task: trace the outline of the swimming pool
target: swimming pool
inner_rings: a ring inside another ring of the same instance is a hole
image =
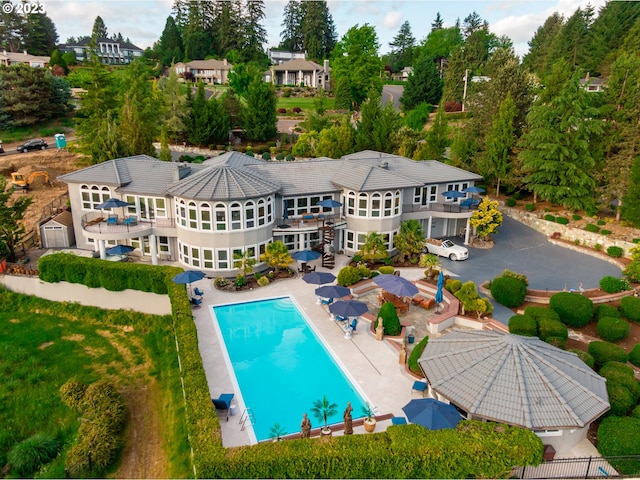
[[[323,426],[310,412],[313,403],[326,395],[329,402],[337,404],[336,414],[328,419],[328,424],[342,422],[342,415],[349,401],[353,406],[353,419],[362,417],[363,397],[334,360],[300,311],[289,297],[212,307],[217,322],[240,392],[245,406],[253,412],[255,422],[253,427],[257,442],[271,438],[270,430],[277,421],[287,434],[299,433],[303,413],[307,412],[314,428]]]

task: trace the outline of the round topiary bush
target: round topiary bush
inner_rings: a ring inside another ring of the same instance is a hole
[[[595,317],[596,321],[604,317],[610,317],[619,318],[621,317],[620,313],[617,308],[610,305],[604,304],[598,304],[595,309]]]
[[[352,285],[356,283],[360,280],[360,276],[356,268],[351,266],[344,266],[339,272],[337,278],[337,283],[338,285],[347,287]]]
[[[628,358],[631,363],[636,367],[640,367],[640,343],[636,343],[629,353]]]
[[[566,325],[559,321],[549,318],[542,317],[537,321],[538,327],[538,335],[542,340],[546,342],[551,343],[550,338],[562,338],[565,342],[568,337],[568,329]]]
[[[554,215],[548,214],[547,213],[544,217],[544,220],[552,222],[555,222],[556,219]]]
[[[629,285],[627,281],[621,278],[617,278],[612,276],[604,276],[599,282],[600,289],[608,293],[617,293],[628,289]]]
[[[607,254],[612,257],[617,258],[621,258],[624,252],[624,251],[622,247],[615,246],[611,246],[607,248]]]
[[[588,353],[593,356],[596,366],[601,366],[608,362],[613,361],[624,363],[628,361],[628,356],[624,349],[614,344],[603,341],[591,341],[588,346]]]
[[[262,152],[261,158],[266,161],[271,160],[271,153],[269,152],[264,152],[263,154]]]
[[[608,456],[640,455],[640,419],[631,417],[618,417],[610,416],[603,419],[599,426],[597,434],[598,440],[598,450],[601,455]],[[634,475],[640,470],[640,462],[636,461],[632,462],[622,462],[614,463],[617,472],[621,474]]]
[[[584,326],[589,322],[593,315],[594,311],[594,306],[592,301],[588,298],[577,293],[565,292],[560,292],[551,296],[549,304],[550,308],[557,312],[562,322],[571,327],[579,328]]]
[[[633,368],[625,364],[617,362],[608,362],[602,366],[598,372],[601,376],[606,378],[608,382],[614,382],[618,383],[628,390],[632,396],[634,404],[637,403],[640,398],[640,383],[635,378]]]
[[[626,320],[614,317],[604,317],[597,321],[597,330],[598,334],[603,340],[614,343],[623,339],[629,335],[630,325]]]
[[[607,388],[610,405],[610,409],[607,413],[608,415],[619,416],[626,416],[629,411],[635,404],[633,397],[630,391],[621,384],[615,381],[607,381]]]
[[[593,369],[595,365],[595,362],[593,357],[588,353],[582,350],[578,349],[570,349],[569,351],[576,354],[586,365]]]
[[[11,467],[12,473],[16,474],[21,477],[28,477],[45,465],[53,460],[57,455],[60,448],[59,442],[53,437],[46,434],[40,433],[32,436],[13,446],[7,455],[7,460]]]
[[[491,283],[491,287],[490,290],[493,298],[499,303],[509,308],[513,308],[522,305],[524,302],[527,290],[526,283],[521,280],[514,277],[503,277],[496,277]]]
[[[525,315],[535,319],[537,321],[542,318],[548,318],[553,320],[560,321],[560,318],[557,312],[547,307],[530,306],[525,307],[524,312]]]
[[[533,337],[537,336],[537,325],[536,321],[532,318],[525,315],[515,315],[510,318],[508,324],[510,334]]]
[[[569,219],[565,217],[559,216],[557,217],[556,218],[556,223],[563,225],[568,225],[569,221]]]
[[[396,269],[392,266],[382,266],[378,268],[378,269],[381,274],[393,274],[395,270]]]
[[[640,419],[640,405],[637,405],[633,410],[631,416],[631,417],[635,418]]]
[[[445,282],[445,289],[450,292],[455,294],[462,287],[462,283],[460,280],[456,279],[450,279]]]
[[[517,200],[514,198],[508,198],[506,202],[508,207],[515,207],[517,203]]]
[[[589,232],[596,233],[601,229],[596,225],[594,224],[588,224],[585,226],[585,230]]]
[[[635,322],[640,322],[640,297],[634,297],[630,296],[622,298],[621,303],[619,309],[620,313],[626,318]]]
[[[402,327],[400,324],[399,318],[395,306],[390,302],[385,302],[381,307],[377,316],[375,325],[377,326],[379,320],[381,319],[383,323],[385,335],[394,336],[401,334]]]

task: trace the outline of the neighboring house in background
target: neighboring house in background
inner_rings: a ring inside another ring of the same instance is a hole
[[[115,65],[131,63],[134,59],[142,56],[143,50],[133,44],[125,42],[118,42],[112,39],[106,38],[101,38],[96,40],[96,52],[102,63]],[[60,52],[64,53],[69,52],[74,54],[77,61],[82,62],[89,60],[91,47],[91,39],[86,37],[73,44],[62,44],[57,47]]]
[[[285,85],[306,86],[326,89],[330,88],[330,69],[328,60],[324,60],[324,65],[322,66],[312,61],[301,59],[296,59],[278,65],[274,65],[268,70],[263,73],[263,78],[265,82],[272,83],[276,85]]]
[[[177,63],[174,67],[179,77],[189,79],[188,77],[195,82],[202,81],[206,84],[224,84],[228,83],[228,74],[233,69],[233,65],[229,63],[226,58],[222,60],[211,59],[207,60],[194,60],[186,63],[182,62]]]
[[[306,56],[305,52],[295,52],[272,49],[269,49],[268,54],[272,64],[278,64],[286,62],[292,60],[296,59],[300,59],[305,60]]]
[[[580,79],[580,83],[583,88],[588,92],[603,92],[606,87],[606,81],[600,78],[594,77],[590,77],[589,73],[587,73],[585,78]]]
[[[469,233],[469,220],[473,212],[460,206],[459,199],[446,199],[440,193],[450,190],[463,190],[482,178],[478,175],[437,161],[415,161],[399,156],[364,150],[337,160],[325,158],[304,161],[284,162],[266,161],[235,152],[229,152],[197,164],[165,162],[143,155],[111,160],[58,177],[68,185],[77,248],[98,251],[106,258],[106,248],[119,243],[130,244],[155,264],[162,260],[178,261],[185,267],[203,269],[213,275],[231,276],[237,272],[233,265],[233,256],[246,251],[257,260],[257,269],[266,267],[258,259],[269,243],[280,239],[292,252],[316,247],[325,253],[323,264],[329,268],[337,250],[352,256],[361,248],[368,232],[380,232],[390,253],[395,251],[394,241],[403,220],[414,219],[421,223],[428,238],[455,235],[465,228]],[[96,206],[112,197],[127,201],[131,206],[105,212]],[[318,206],[318,202],[329,199],[341,202],[343,207],[335,209]],[[108,213],[119,215],[119,220],[107,224]]]
[[[9,66],[13,64],[27,64],[32,67],[37,67],[44,68],[48,66],[51,58],[47,56],[36,56],[28,54],[26,50],[22,52],[8,52],[4,49],[0,54],[0,64],[2,65]]]
[[[404,81],[408,80],[409,77],[413,71],[413,67],[404,67],[401,71],[391,76],[393,80]]]

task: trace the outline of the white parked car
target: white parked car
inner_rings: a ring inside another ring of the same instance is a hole
[[[464,260],[468,258],[468,249],[462,246],[460,246],[447,239],[442,240],[429,238],[430,239],[425,239],[425,246],[423,250],[424,253],[429,253],[438,255],[444,257],[446,257],[454,261],[459,260]]]

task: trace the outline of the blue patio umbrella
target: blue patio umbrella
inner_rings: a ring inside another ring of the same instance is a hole
[[[485,189],[481,187],[475,186],[471,186],[473,187],[469,187],[462,190],[463,193],[473,193],[471,194],[478,193],[484,193],[485,191]]]
[[[336,208],[342,206],[343,204],[333,199],[327,199],[325,200],[319,201],[317,205],[326,208]]]
[[[362,315],[368,311],[368,307],[366,303],[360,301],[354,300],[342,300],[329,305],[329,310],[332,314],[343,317],[356,317]]]
[[[406,415],[409,422],[423,426],[431,430],[438,430],[448,428],[454,428],[462,419],[460,414],[453,405],[444,403],[432,398],[423,398],[412,400],[402,408]]]
[[[443,288],[445,283],[443,271],[440,271],[437,282],[437,290],[435,295],[435,299],[436,304],[441,304],[443,301]]]
[[[351,290],[346,287],[335,285],[326,285],[315,289],[315,294],[320,297],[327,298],[341,298],[346,296],[350,294]]]
[[[442,195],[446,198],[450,198],[452,199],[466,197],[466,194],[459,191],[454,190],[450,190],[450,191],[443,192]]]
[[[297,252],[293,254],[292,258],[297,261],[302,262],[307,262],[311,261],[316,260],[322,256],[319,252],[311,250],[303,250]]]
[[[97,205],[96,208],[99,209],[108,209],[120,207],[131,206],[129,203],[116,198],[109,198],[109,199],[102,203]]]
[[[303,279],[306,283],[313,284],[321,285],[331,283],[336,279],[335,275],[328,272],[315,272],[315,271],[306,274]]]
[[[135,248],[131,246],[127,245],[117,245],[115,246],[110,248],[105,251],[109,255],[120,255],[129,253],[135,250]]]
[[[408,280],[399,276],[388,274],[383,274],[375,277],[374,282],[384,290],[395,295],[402,297],[412,297],[418,293],[418,288]]]
[[[177,284],[188,284],[191,290],[191,286],[190,284],[196,281],[200,280],[205,277],[205,273],[200,271],[194,270],[187,270],[176,275],[172,279],[172,281]]]

